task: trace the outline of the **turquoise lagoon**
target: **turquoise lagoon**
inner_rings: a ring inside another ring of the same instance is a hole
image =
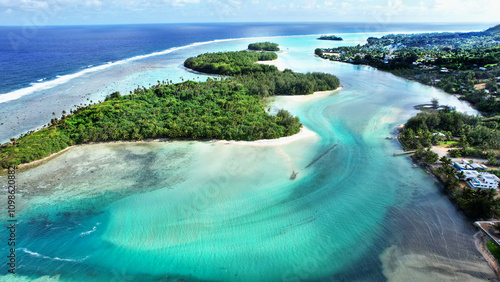
[[[330,62],[314,57],[313,48],[362,43],[366,36],[345,34],[345,43],[316,41],[314,36],[277,37],[270,39],[285,48],[279,55],[281,64],[296,71],[322,71],[338,75],[344,87],[339,91],[307,101],[276,96],[270,103],[271,112],[284,107],[299,116],[305,126],[317,134],[285,145],[259,146],[213,142],[167,142],[102,144],[77,147],[40,166],[17,174],[24,193],[19,209],[18,274],[27,279],[41,278],[68,281],[174,281],[178,279],[212,281],[457,281],[487,280],[496,277],[474,246],[473,235],[476,231],[441,193],[439,186],[430,175],[420,169],[413,169],[410,158],[391,156],[401,149],[397,141],[385,139],[396,134],[396,127],[417,113],[412,106],[437,98],[440,102],[470,113],[476,112],[455,98],[433,88],[399,78],[369,67]],[[199,78],[179,67],[182,58],[199,53],[218,50],[240,50],[255,39],[242,39],[206,44],[180,50],[179,59],[170,61],[166,70],[176,77]],[[166,73],[151,68],[126,74],[114,82],[125,89],[136,80],[147,86]],[[160,57],[134,62],[137,70],[153,61],[159,64],[168,57]],[[290,180],[291,171],[299,172],[296,180]]]

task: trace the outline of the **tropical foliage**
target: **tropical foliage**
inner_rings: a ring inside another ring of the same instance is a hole
[[[500,25],[481,32],[455,33],[392,34],[380,38],[370,37],[365,45],[324,49],[321,52],[336,53],[336,55],[322,55],[327,59],[358,64],[366,64],[384,70],[389,71],[396,75],[438,87],[451,94],[458,94],[460,98],[468,101],[477,107],[477,109],[485,113],[492,114],[500,113],[499,90],[500,80]]]
[[[500,150],[500,132],[496,118],[486,118],[464,114],[448,108],[446,110],[434,111],[425,111],[420,113],[408,120],[400,137],[401,142],[409,149],[416,149],[428,147],[436,145],[445,140],[455,141],[456,149],[449,150],[453,157],[475,157],[490,158],[494,156],[493,150]]]
[[[416,149],[414,158],[429,164],[435,164],[438,160],[439,156],[428,148],[433,145],[437,145],[443,142],[452,142],[456,148],[449,151],[452,157],[473,157],[490,158],[492,162],[496,160],[494,150],[500,149],[500,133],[497,129],[498,125],[495,120],[460,113],[448,108],[442,110],[434,110],[424,111],[409,119],[399,137],[402,144],[408,149]],[[445,156],[440,159],[442,165],[435,169],[435,173],[441,180],[444,185],[444,191],[468,217],[474,220],[491,218],[500,211],[500,203],[496,196],[496,189],[473,189],[462,186],[457,178],[455,169],[450,166],[451,160]]]
[[[139,88],[129,95],[122,96],[117,92],[110,94],[104,102],[79,108],[68,115],[64,112],[62,117],[52,119],[51,123],[41,130],[29,133],[1,146],[0,151],[0,167],[5,168],[43,158],[72,145],[93,142],[121,140],[137,140],[153,138],[212,139],[242,140],[273,139],[298,133],[301,127],[300,120],[284,110],[280,110],[275,117],[266,112],[262,97],[273,95],[294,94],[308,94],[318,90],[333,90],[339,86],[338,78],[332,75],[319,73],[298,74],[288,70],[280,72],[273,66],[254,64],[259,60],[271,60],[277,57],[275,53],[243,52],[236,52],[205,54],[186,60],[185,66],[214,74],[234,75],[234,77],[219,79],[209,79],[205,82],[187,82],[176,84],[161,82],[150,88]]]
[[[343,38],[333,35],[323,35],[316,39],[321,40],[325,40],[342,41],[343,39]]]
[[[242,74],[248,74],[258,72],[273,72],[277,71],[277,67],[261,64],[254,64],[258,61],[268,61],[278,59],[276,53],[268,52],[240,51],[235,52],[226,52],[208,53],[189,58],[184,62],[184,66],[191,69],[205,73],[225,75],[232,76]]]
[[[202,54],[196,57],[189,58],[185,61],[184,65],[189,68],[197,71],[209,73],[233,76],[233,81],[245,85],[251,95],[257,95],[265,97],[275,95],[301,95],[310,94],[316,91],[332,90],[338,88],[340,85],[339,79],[335,76],[323,73],[296,73],[288,69],[282,72],[273,66],[258,64],[256,62],[264,60],[271,60],[277,58],[276,53],[266,53],[258,52],[241,51],[237,52],[215,53]]]
[[[118,140],[139,140],[147,138],[176,138],[246,140],[271,139],[294,134],[300,130],[300,120],[281,110],[276,117],[266,112],[260,97],[249,95],[243,86],[225,81],[210,80],[204,83],[188,82],[172,85],[159,84],[149,89],[137,89],[134,94],[113,98],[101,103],[79,109],[71,115],[54,120],[50,126],[6,145],[0,151],[0,164],[3,168],[40,159],[71,145],[92,142]]]
[[[261,42],[257,43],[253,43],[248,45],[248,49],[250,50],[261,51],[280,51],[279,46],[278,44],[269,42]]]

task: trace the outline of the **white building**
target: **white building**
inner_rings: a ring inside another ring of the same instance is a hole
[[[479,176],[479,172],[478,172],[474,170],[461,170],[463,177],[460,177],[460,172],[457,176],[458,179],[461,180],[469,181],[469,180],[477,178]]]
[[[490,173],[480,172],[473,171],[476,173],[470,173],[470,176],[474,176],[471,174],[477,174],[477,176],[475,177],[471,177],[469,181],[467,181],[467,182],[471,188],[480,189],[497,189],[500,180],[497,176]],[[470,177],[466,177],[467,180]]]

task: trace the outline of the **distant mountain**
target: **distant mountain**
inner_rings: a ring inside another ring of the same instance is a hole
[[[497,25],[486,30],[485,32],[490,33],[500,33],[500,24],[498,25]]]

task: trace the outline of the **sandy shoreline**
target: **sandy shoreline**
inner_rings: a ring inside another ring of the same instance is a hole
[[[211,142],[222,144],[245,145],[256,146],[277,146],[291,143],[305,138],[315,137],[319,136],[316,133],[303,126],[299,132],[299,133],[289,136],[276,139],[265,139],[253,141],[245,141],[223,140],[215,140]]]
[[[342,85],[337,88],[338,89],[333,90],[323,91],[318,91],[308,95],[298,95],[272,96],[275,97],[286,97],[287,99],[288,100],[299,103],[305,102],[324,97],[328,96],[343,89]]]
[[[256,64],[269,65],[271,65],[277,67],[279,71],[284,71],[287,67],[287,66],[282,59],[283,58],[277,57],[279,58],[271,61],[257,61]]]
[[[277,146],[287,144],[306,138],[317,137],[316,133],[303,126],[299,132],[299,133],[289,136],[276,139],[267,139],[252,141],[217,140],[182,139],[157,138],[155,139],[113,141],[103,142],[98,142],[76,145],[68,147],[58,152],[52,154],[44,158],[28,163],[21,164],[17,166],[20,169],[28,169],[42,164],[47,161],[60,155],[75,147],[89,145],[107,143],[107,144],[120,143],[136,143],[159,142],[187,141],[194,142],[212,142],[222,144],[247,145],[254,146]],[[326,91],[318,91],[308,95],[296,95],[278,96],[280,97],[284,97],[288,100],[298,103],[304,102],[327,96],[342,89],[342,84],[340,87],[334,90]],[[281,71],[286,70],[286,64],[279,58],[272,61],[259,61],[258,64],[272,65],[276,66]],[[200,72],[187,68],[182,63],[179,67],[193,73],[204,75],[211,75],[209,74]]]
[[[229,77],[231,76],[227,76],[218,74],[212,74],[201,72],[185,67],[184,64],[180,64],[182,65],[179,65],[179,68],[183,69],[188,72],[195,74],[203,75],[207,76],[216,77]]]
[[[477,249],[488,263],[488,264],[494,271],[496,275],[500,277],[500,266],[497,261],[493,256],[485,245],[489,238],[487,238],[485,234],[480,231],[479,231],[473,236],[475,244],[475,245]]]
[[[22,170],[24,169],[28,169],[43,164],[44,162],[56,157],[70,150],[70,149],[83,145],[75,145],[67,147],[66,148],[58,152],[53,153],[48,156],[44,158],[27,163],[20,164],[16,166],[17,168]],[[7,170],[5,169],[2,171],[4,172]]]
[[[254,146],[277,146],[287,144],[306,138],[317,137],[317,134],[309,129],[303,126],[299,132],[299,133],[289,136],[276,139],[267,139],[252,141],[219,140],[179,139],[161,138],[138,140],[130,140],[132,141],[125,140],[101,142],[95,142],[86,144],[74,145],[52,154],[44,158],[28,163],[21,164],[17,166],[20,169],[28,169],[42,164],[47,161],[60,155],[75,147],[98,144],[135,143],[162,142],[212,142],[222,144],[247,145]],[[283,96],[278,97],[284,97],[288,100],[292,100],[294,102],[300,103],[327,96],[342,89],[342,86],[341,86],[335,90],[314,92],[313,94],[305,95]]]

